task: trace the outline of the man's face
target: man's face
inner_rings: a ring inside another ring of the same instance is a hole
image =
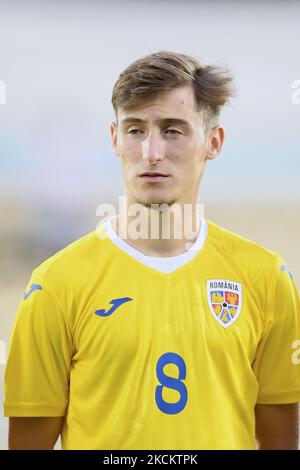
[[[130,111],[118,110],[118,126],[112,122],[111,129],[113,151],[122,158],[122,169],[127,195],[131,203],[137,202],[149,207],[151,204],[196,203],[199,185],[207,160],[214,158],[219,153],[223,140],[223,129],[219,126],[205,133],[201,115],[195,111],[195,105],[193,91],[190,86],[184,86],[164,93],[142,108]],[[165,176],[148,176],[144,173],[158,173]]]

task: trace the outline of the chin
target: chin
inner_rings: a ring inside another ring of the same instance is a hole
[[[170,191],[162,190],[143,190],[140,188],[131,191],[131,193],[135,202],[144,206],[150,208],[152,204],[160,205],[164,204],[171,206],[178,201],[174,194],[170,194]]]
[[[151,205],[161,205],[163,204],[168,206],[172,206],[176,201],[176,200],[168,198],[160,198],[154,199],[141,199],[137,200],[137,202],[143,205],[148,208],[148,207],[151,208]]]

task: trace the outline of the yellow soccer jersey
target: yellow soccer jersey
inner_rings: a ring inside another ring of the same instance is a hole
[[[20,304],[11,338],[5,377],[4,416],[66,416],[62,434],[62,449],[255,449],[255,404],[291,403],[300,401],[300,351],[296,349],[300,335],[299,298],[292,276],[280,255],[206,220],[207,236],[199,252],[187,263],[168,274],[147,266],[120,248],[105,234],[103,226],[71,244],[41,264],[33,273]]]

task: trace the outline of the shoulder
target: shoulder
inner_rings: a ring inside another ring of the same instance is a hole
[[[215,252],[217,256],[225,257],[231,263],[241,268],[241,270],[247,270],[253,277],[253,282],[257,276],[264,273],[270,276],[275,276],[282,264],[285,264],[284,260],[278,252],[271,250],[256,242],[238,234],[230,230],[224,228],[210,220],[206,219],[208,230],[208,237],[212,248]]]
[[[42,275],[50,272],[54,269],[68,264],[78,260],[79,261],[87,257],[91,247],[95,244],[95,240],[96,236],[95,231],[93,231],[70,243],[61,249],[41,263],[35,270],[37,273],[37,271]]]
[[[100,270],[103,264],[105,256],[109,255],[108,251],[109,241],[107,238],[99,236],[98,230],[94,230],[69,244],[44,261],[33,270],[33,277],[37,279],[42,279],[54,287],[55,286],[75,287],[77,283],[81,284],[89,278],[96,269]]]

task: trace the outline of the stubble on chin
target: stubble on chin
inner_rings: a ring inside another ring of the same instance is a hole
[[[136,201],[138,203],[142,205],[148,209],[152,209],[156,211],[160,211],[159,210],[163,211],[170,207],[177,202],[173,199],[151,200],[143,200],[141,199]]]

